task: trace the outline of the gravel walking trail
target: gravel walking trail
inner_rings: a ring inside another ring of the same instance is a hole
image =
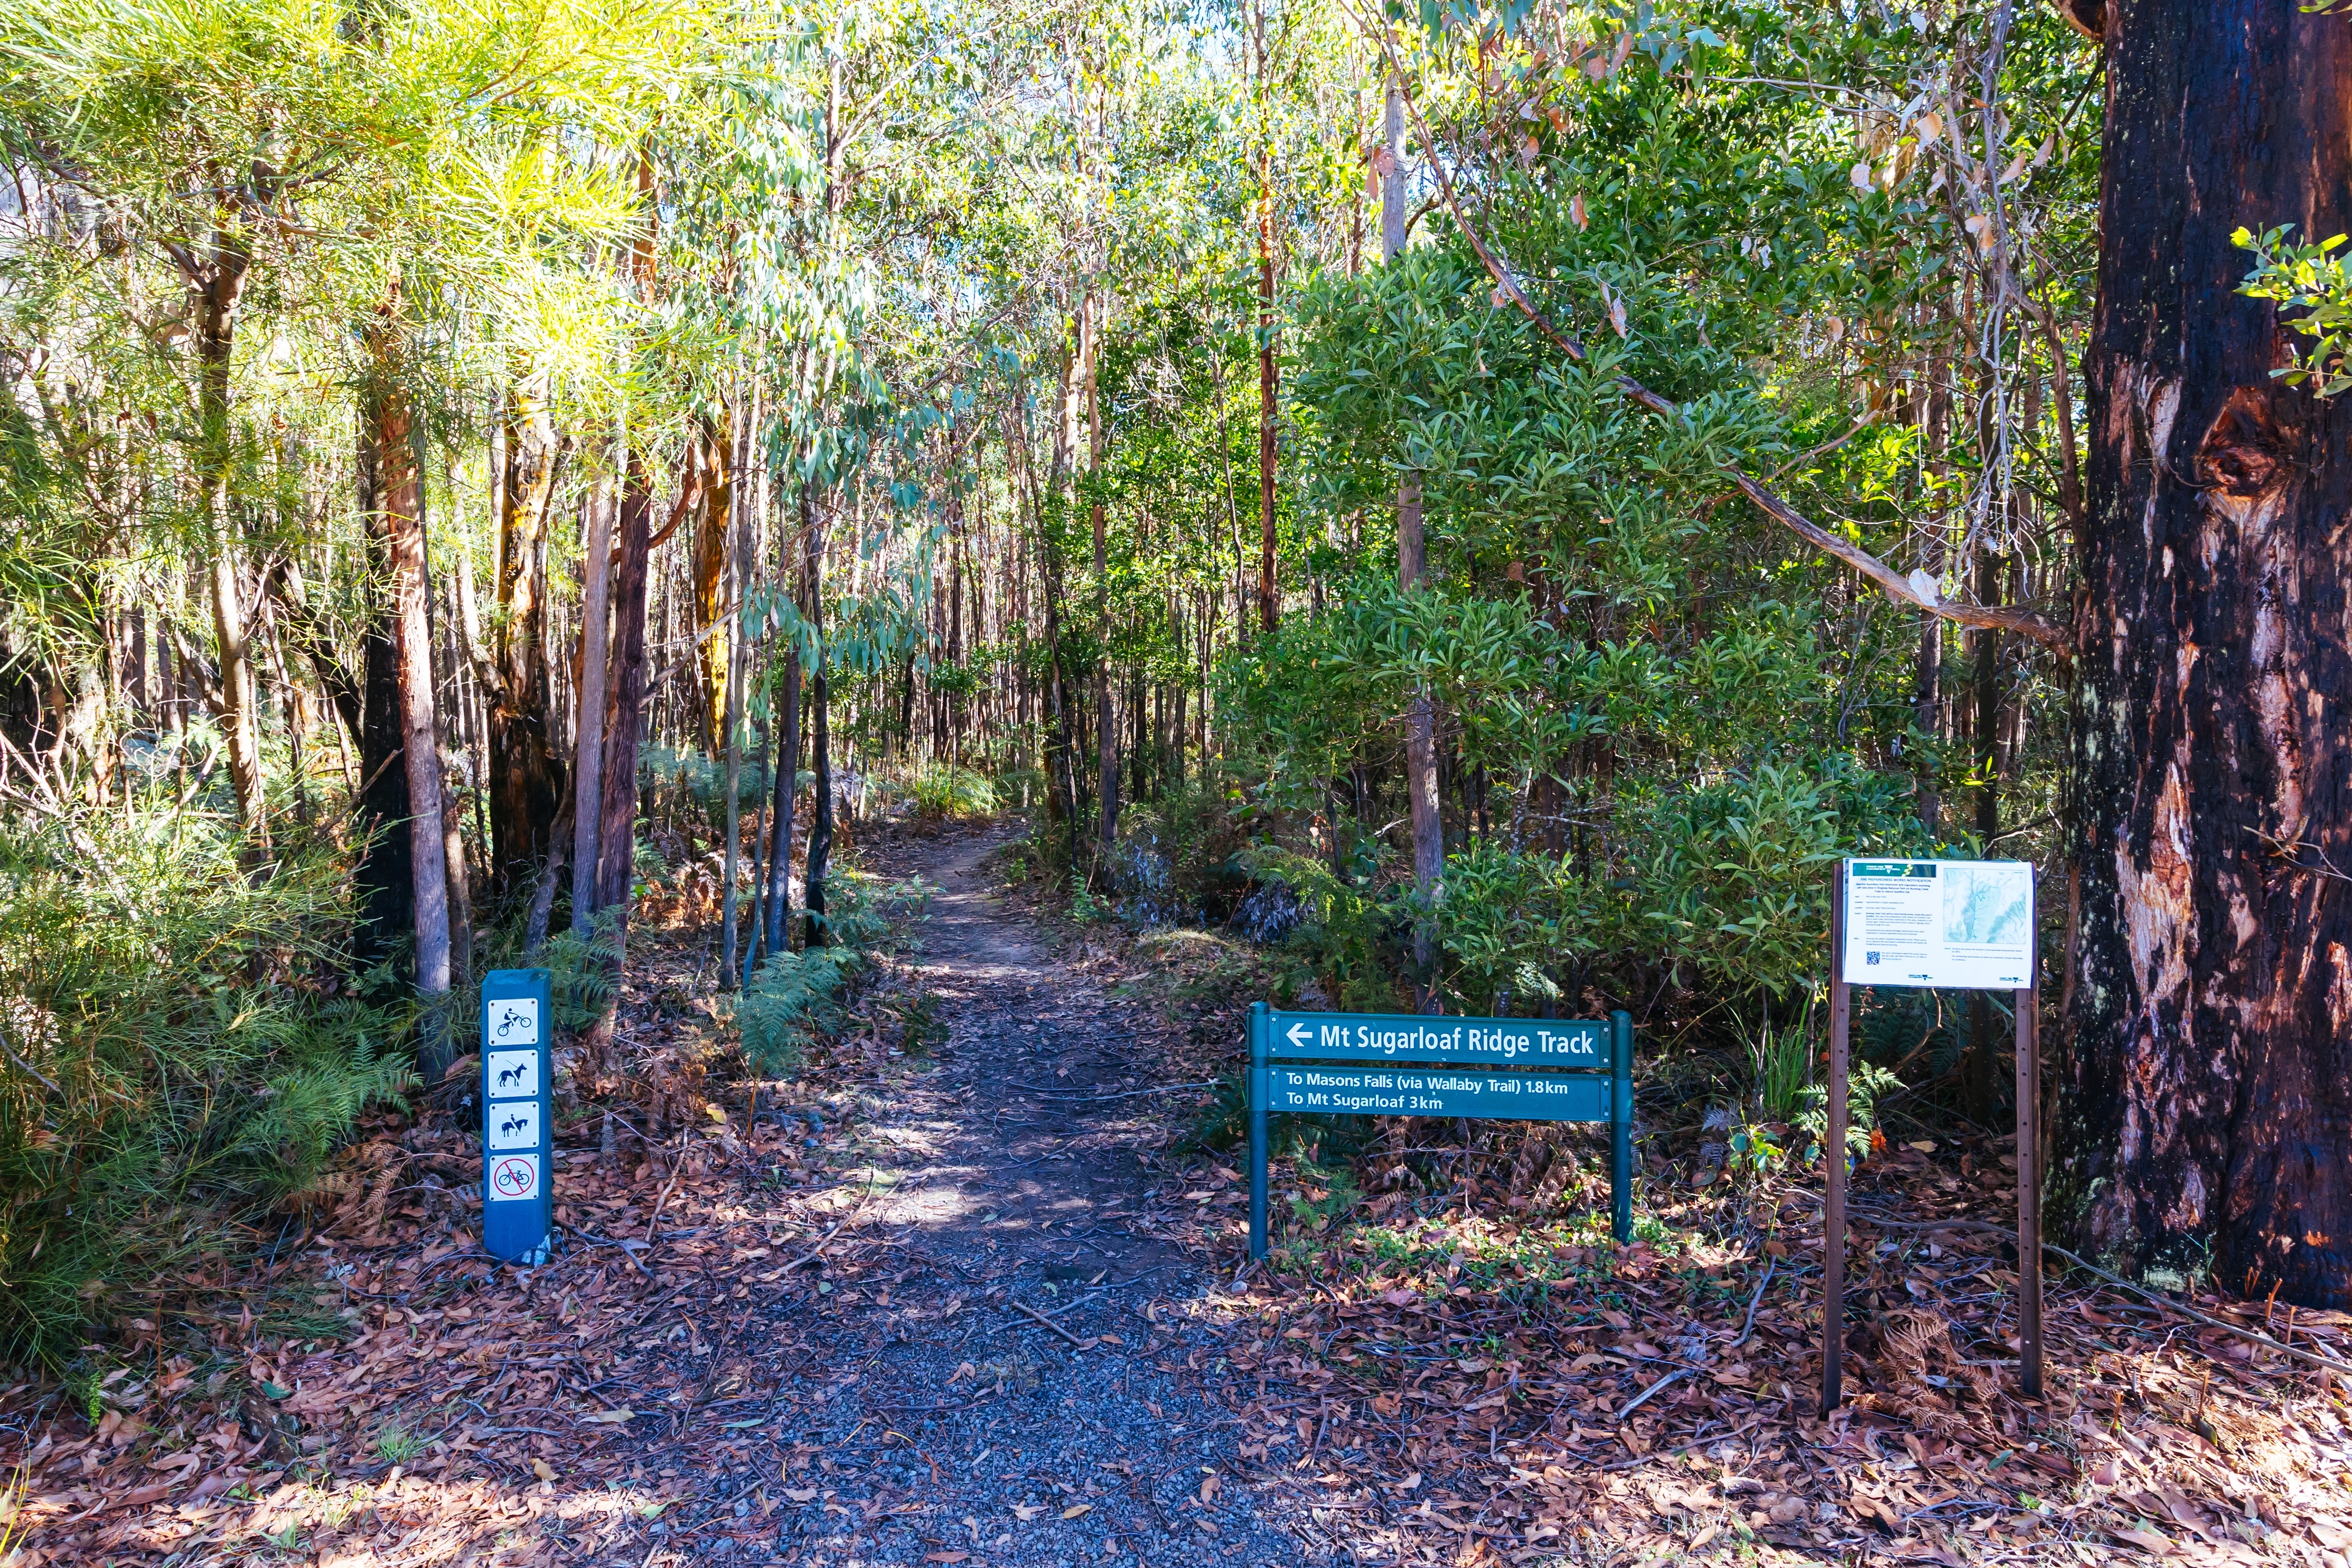
[[[1188,1308],[1220,1283],[1193,1253],[1148,1234],[1140,1222],[1154,1177],[1137,1155],[1161,1141],[1168,1112],[1153,1094],[1156,1025],[1059,960],[1027,921],[991,899],[982,862],[1005,837],[994,832],[952,843],[922,871],[941,886],[924,924],[918,977],[938,998],[948,1038],[932,1064],[868,1100],[864,1133],[871,1210],[857,1220],[863,1242],[891,1247],[901,1265],[868,1274],[887,1285],[830,1293],[807,1338],[816,1354],[794,1382],[815,1392],[775,1429],[776,1441],[829,1456],[883,1433],[898,1440],[873,1460],[845,1464],[826,1457],[793,1476],[798,1511],[776,1542],[804,1563],[1214,1562],[1287,1564],[1329,1552],[1285,1525],[1291,1505],[1253,1485],[1238,1464],[1229,1406],[1210,1396],[1221,1384],[1218,1339]]]

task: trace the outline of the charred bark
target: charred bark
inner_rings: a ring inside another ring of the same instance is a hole
[[[619,927],[625,933],[634,870],[635,826],[638,807],[637,766],[646,682],[646,615],[652,497],[642,457],[632,450],[626,462],[613,587],[612,663],[602,782],[601,859],[597,894],[598,908],[614,908]]]
[[[493,677],[488,685],[488,777],[491,862],[497,891],[509,894],[533,876],[533,869],[549,855],[552,825],[562,804],[562,771],[551,715],[547,622],[548,595],[546,565],[551,509],[563,449],[535,387],[519,386],[507,432],[499,507],[499,533],[495,597],[499,607]]]
[[[2070,1156],[2055,1176],[2092,1251],[2138,1270],[2211,1267],[2219,1284],[2322,1308],[2352,1305],[2352,735],[2326,705],[2352,686],[2352,398],[2329,405],[2271,378],[2288,349],[2273,307],[2233,293],[2249,267],[2231,232],[2290,222],[2314,239],[2352,229],[2352,32],[2341,16],[2304,15],[2290,0],[2112,0],[2104,12],[2108,80],[2099,304],[2085,368],[2091,425],[2090,502],[2077,545],[2084,588],[2077,627],[2082,682],[2074,735],[2081,925],[2070,1022],[2074,1047],[2063,1113]]]
[[[404,825],[410,815],[407,778],[400,764],[403,754],[398,674],[386,584],[390,575],[390,543],[381,497],[373,423],[362,423],[357,459],[359,507],[365,524],[370,612],[361,631],[362,700],[355,737],[359,747],[362,782],[358,815],[368,840],[355,873],[359,914],[352,938],[353,957],[362,970],[388,959],[413,922],[415,906],[410,836]]]

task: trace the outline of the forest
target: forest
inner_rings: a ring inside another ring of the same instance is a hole
[[[2278,0],[1858,0],[1819,7],[1701,0],[653,0],[611,8],[564,0],[33,0],[0,23],[0,1354],[52,1370],[155,1311],[142,1281],[267,1257],[351,1191],[343,1154],[373,1119],[425,1104],[473,1053],[482,975],[546,966],[579,1076],[560,1113],[591,1140],[630,1099],[621,1003],[679,939],[727,1073],[786,1077],[910,892],[866,859],[908,821],[1022,823],[1010,874],[1073,929],[1221,932],[1254,953],[1267,1001],[1319,1009],[1635,1019],[1659,1125],[1706,1104],[1735,1180],[1819,1169],[1831,873],[1844,855],[2031,861],[2036,868],[2051,1236],[2133,1281],[2321,1311],[2352,1308],[2352,911],[2346,736],[2326,716],[2352,673],[2347,549],[2352,18]],[[1857,999],[1854,1156],[2007,1126],[2014,1071],[2006,993],[1878,989]]]

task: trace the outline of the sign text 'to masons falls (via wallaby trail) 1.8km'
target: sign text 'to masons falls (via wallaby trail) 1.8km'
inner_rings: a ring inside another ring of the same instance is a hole
[[[1283,1012],[1256,1002],[1250,1012],[1250,1114],[1251,1257],[1266,1253],[1266,1124],[1269,1114],[1392,1115],[1606,1123],[1612,1127],[1612,1228],[1622,1241],[1631,1235],[1632,1025],[1622,1010],[1604,1021]]]

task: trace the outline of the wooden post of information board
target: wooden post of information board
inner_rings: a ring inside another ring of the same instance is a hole
[[[1823,1351],[1821,1413],[1825,1417],[1841,1404],[1844,1280],[1847,1229],[1845,1214],[1847,1100],[1851,992],[1843,976],[1846,922],[1846,869],[1843,862],[1833,870],[1831,942],[1830,1036],[1827,1083],[1826,1182],[1823,1240]]]
[[[2042,1394],[2042,1281],[2038,1137],[2038,961],[2030,976],[2037,984],[2013,992],[2016,1032],[2016,1135],[2018,1215],[2018,1271],[2021,1386],[2025,1396],[2037,1399]]]

